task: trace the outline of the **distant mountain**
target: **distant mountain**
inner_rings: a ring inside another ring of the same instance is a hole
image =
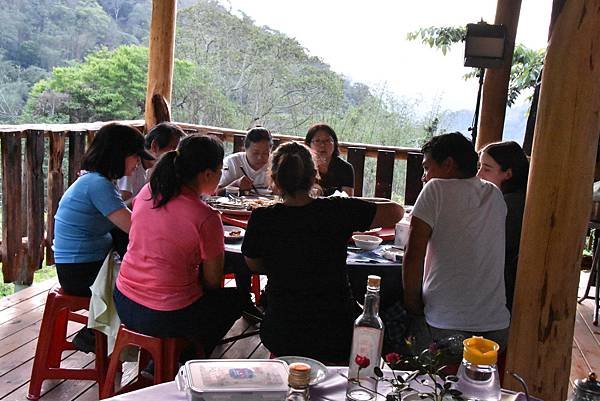
[[[525,102],[507,109],[504,128],[504,140],[513,140],[521,144],[523,141],[527,119],[527,115],[530,107],[529,103]],[[448,132],[459,131],[466,134],[469,133],[468,128],[472,125],[473,111],[469,110],[459,110],[445,113],[440,119],[440,129]]]

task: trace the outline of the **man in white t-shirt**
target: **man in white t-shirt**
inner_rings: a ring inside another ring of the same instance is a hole
[[[169,122],[164,122],[154,126],[146,136],[144,146],[158,160],[161,155],[169,151],[177,149],[180,139],[186,135],[177,125]],[[151,172],[154,162],[143,161],[138,165],[131,176],[124,176],[117,181],[117,186],[124,201],[129,205],[133,199],[150,178],[148,173]]]
[[[503,350],[507,339],[510,316],[505,304],[504,269],[504,258],[506,205],[499,189],[492,184],[476,177],[478,158],[471,142],[459,132],[435,137],[423,146],[424,187],[417,200],[412,212],[409,237],[404,256],[403,279],[405,309],[415,317],[410,331],[420,348],[456,334],[465,336],[480,335],[498,342]]]
[[[269,131],[263,127],[254,127],[247,132],[244,143],[245,151],[232,154],[225,158],[223,164],[223,170],[217,193],[223,193],[227,186],[235,187],[242,191],[248,191],[254,188],[268,188],[267,173],[267,164],[273,143],[272,137]]]

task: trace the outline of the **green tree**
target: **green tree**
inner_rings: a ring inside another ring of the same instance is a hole
[[[512,106],[520,94],[528,89],[533,89],[541,71],[545,54],[545,50],[542,49],[538,50],[531,49],[521,44],[516,44],[514,51],[510,77],[508,97],[508,106]],[[444,56],[452,46],[456,44],[464,41],[466,34],[466,27],[426,27],[407,34],[407,39],[412,41],[419,40],[430,47],[440,49]],[[473,78],[477,75],[474,71],[465,75],[465,79]]]
[[[339,108],[343,97],[343,80],[317,58],[310,57],[297,41],[266,27],[257,27],[250,18],[244,15],[240,18],[228,12],[215,1],[206,1],[179,12],[176,50],[178,57],[190,60],[199,66],[210,71],[226,97],[238,105],[243,121],[237,128],[246,128],[257,122],[280,132],[292,132]]]

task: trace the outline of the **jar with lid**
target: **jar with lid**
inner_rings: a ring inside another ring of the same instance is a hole
[[[600,401],[600,384],[595,373],[591,371],[587,378],[575,380],[574,385],[573,392],[568,401]]]

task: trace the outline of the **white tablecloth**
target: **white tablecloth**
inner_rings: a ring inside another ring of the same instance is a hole
[[[311,401],[344,401],[346,392],[347,380],[340,373],[347,374],[347,367],[328,367],[328,375],[323,382],[315,386],[311,386],[310,391]],[[178,390],[176,383],[172,382],[164,383],[107,399],[117,401],[187,401],[187,397],[186,393]],[[526,400],[518,395],[522,395],[522,393],[515,394],[503,391],[501,401],[515,401]],[[387,394],[386,388],[377,388],[383,394]],[[385,397],[378,397],[378,400],[385,400]]]

